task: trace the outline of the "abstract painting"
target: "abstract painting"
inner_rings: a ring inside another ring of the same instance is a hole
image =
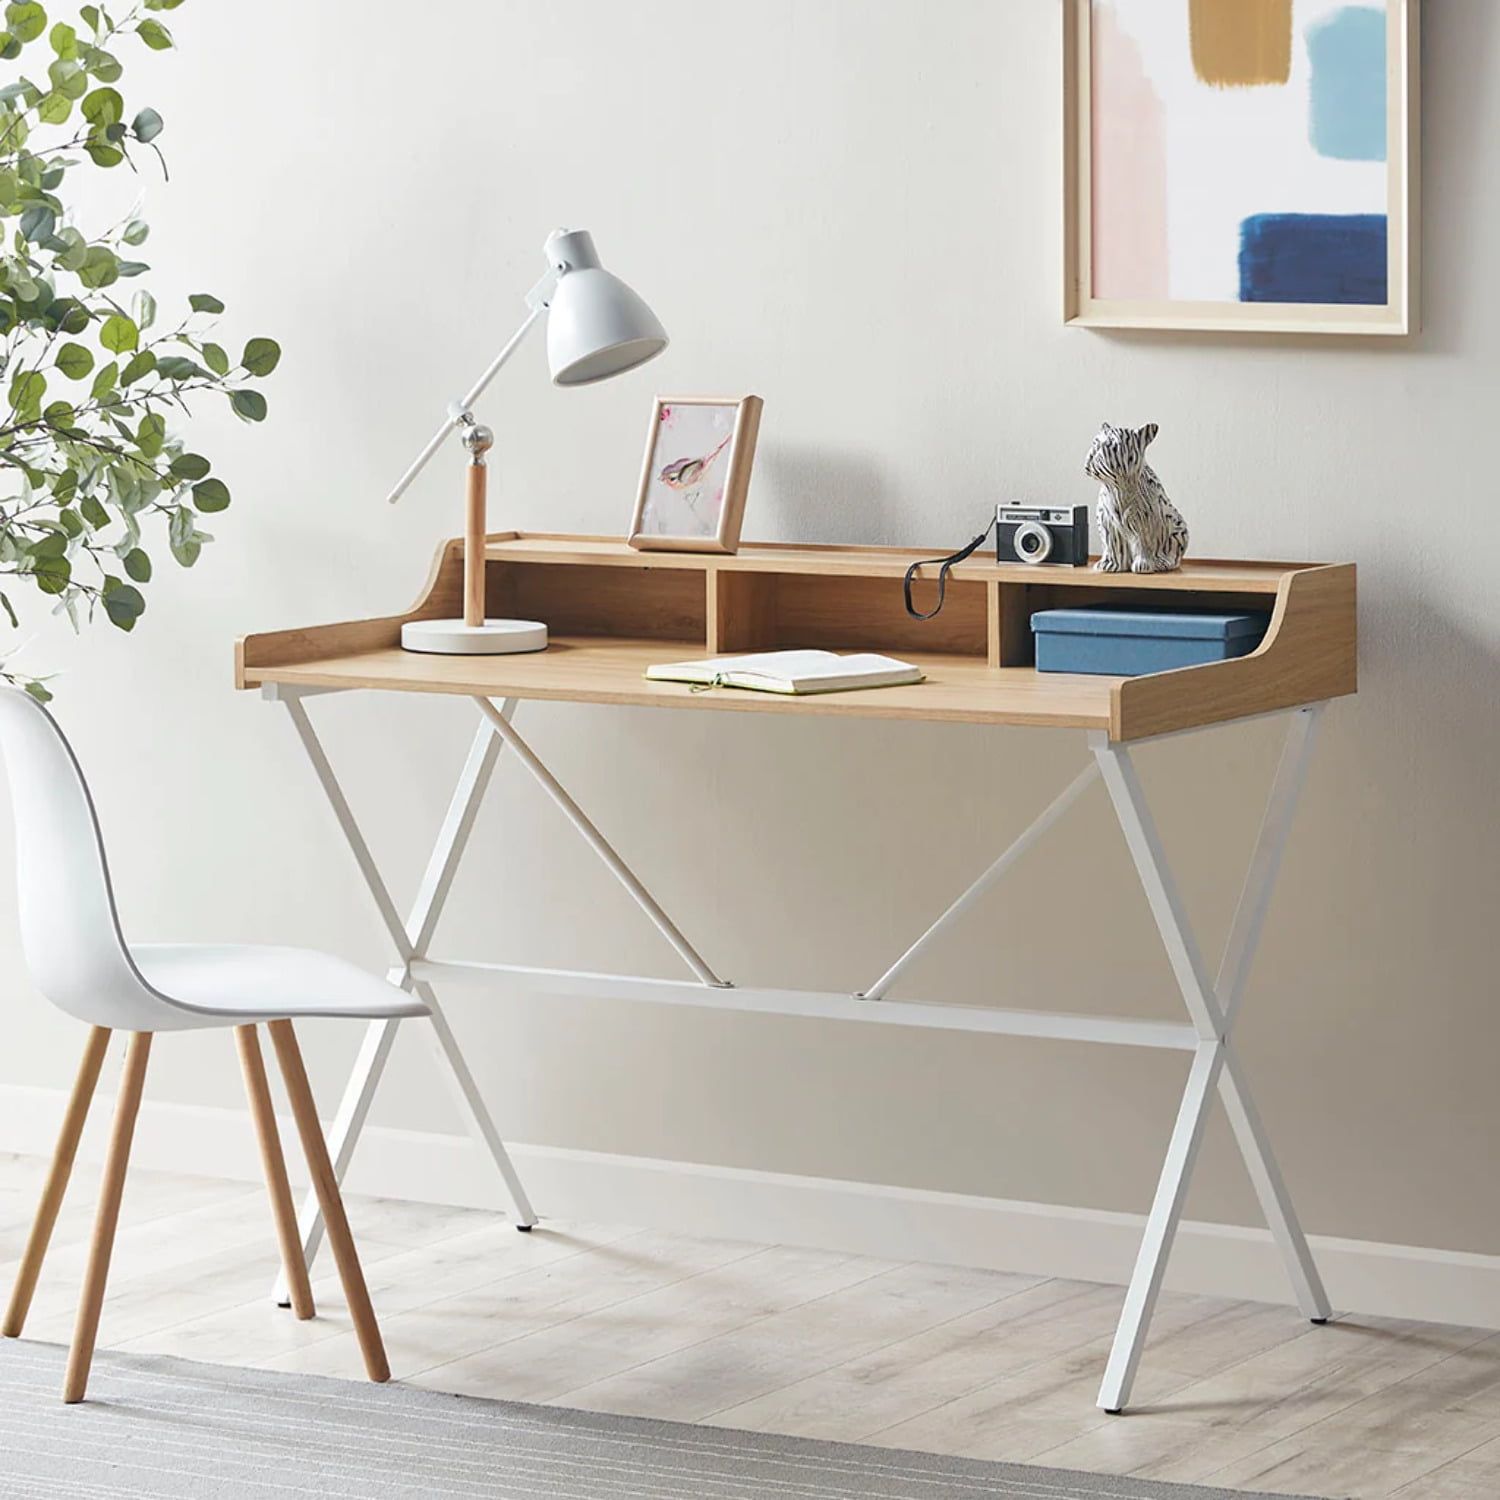
[[[666,397],[656,399],[648,432],[645,462],[629,538],[630,545],[639,549],[734,552],[739,540],[762,404],[758,396],[740,398]]]
[[[1066,322],[1085,326],[1403,334],[1415,328],[1417,61],[1419,0],[1066,0],[1067,202]]]

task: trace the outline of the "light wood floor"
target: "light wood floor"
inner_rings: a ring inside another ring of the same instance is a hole
[[[1169,1294],[1163,1298],[1130,1415],[1109,1419],[1093,1403],[1122,1292],[1115,1287],[573,1223],[544,1225],[528,1236],[481,1212],[357,1198],[349,1203],[396,1378],[433,1389],[949,1453],[1325,1497],[1488,1500],[1500,1494],[1500,1333],[1362,1317],[1315,1329],[1286,1308]],[[266,1298],[275,1252],[263,1191],[243,1184],[139,1172],[130,1179],[100,1345],[222,1363],[357,1378],[360,1358],[325,1257],[315,1269],[319,1319],[302,1325]],[[66,1343],[84,1257],[96,1171],[83,1168],[63,1214],[26,1337]],[[8,1287],[43,1172],[41,1160],[0,1155],[0,1285]]]

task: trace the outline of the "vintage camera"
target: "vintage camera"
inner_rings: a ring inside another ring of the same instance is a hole
[[[998,562],[1019,562],[1033,565],[1086,566],[1089,554],[1088,506],[1084,505],[1069,507],[1032,506],[1020,501],[998,503],[996,515],[996,557]]]

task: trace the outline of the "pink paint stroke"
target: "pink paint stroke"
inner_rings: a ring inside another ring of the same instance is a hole
[[[1095,2],[1092,14],[1092,273],[1094,298],[1114,300],[1165,300],[1168,295],[1167,188],[1164,106],[1145,70],[1138,44],[1121,29],[1113,6]]]

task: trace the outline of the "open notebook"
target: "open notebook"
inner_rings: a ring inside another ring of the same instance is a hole
[[[796,695],[910,684],[921,681],[924,675],[918,667],[889,657],[868,653],[841,656],[824,650],[786,650],[649,666],[645,674],[648,679],[686,683],[698,686],[727,686],[767,692]]]

